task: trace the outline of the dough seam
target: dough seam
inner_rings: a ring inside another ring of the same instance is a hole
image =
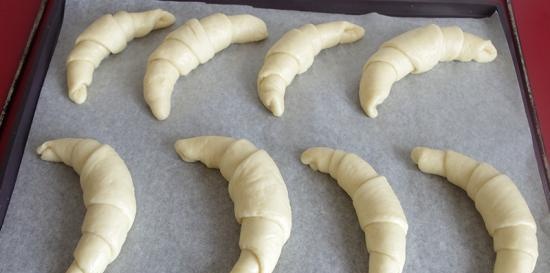
[[[83,269],[83,268],[75,258],[73,261],[73,262],[80,271],[84,273],[89,273]]]
[[[88,60],[82,59],[74,59],[76,60],[72,60],[68,62],[67,61],[67,65],[75,62],[83,62],[90,63],[94,68],[95,69],[100,65],[94,65],[96,64]]]
[[[344,156],[340,157],[340,160],[338,160],[338,158],[335,159],[337,152],[333,152],[329,160],[328,171],[329,169],[329,174],[332,178],[332,173],[336,174],[335,169],[336,167],[340,165],[341,161],[348,155],[346,153]],[[336,177],[333,177],[333,179],[336,179]],[[335,150],[338,151],[340,150]],[[339,161],[336,161],[337,160]]]
[[[534,255],[522,249],[518,248],[500,248],[497,250],[502,251],[500,250],[510,251],[514,251],[521,252],[526,254],[532,258],[534,259],[538,259],[538,256],[532,256]]]
[[[289,86],[290,82],[289,82],[278,74],[271,74],[267,77],[265,77],[261,79],[258,85],[258,86],[262,86],[260,85],[269,77],[276,77],[280,79],[284,82],[287,87]]]
[[[398,73],[394,66],[390,63],[386,61],[377,60],[377,61],[370,62],[367,64],[377,64],[375,63],[385,64],[391,67],[394,72],[395,76],[395,79],[398,79]],[[362,70],[365,71],[367,67],[368,66],[363,66],[366,68],[364,69]]]
[[[299,59],[295,56],[293,54],[289,54],[288,52],[275,51],[277,52],[272,52],[267,54],[266,58],[267,60],[267,57],[271,57],[277,55],[282,55],[287,56],[294,60],[297,66],[299,67],[301,63]],[[262,82],[268,77],[274,75],[281,77],[280,74],[274,73],[270,74],[269,74],[262,78]],[[297,75],[299,75],[305,73],[305,71],[303,72],[297,72],[296,76]]]
[[[266,154],[268,155],[266,151],[262,149],[258,149],[248,155],[238,164],[233,173],[231,178],[227,179],[229,183],[228,187],[232,187],[233,183],[235,177],[240,178],[241,171],[247,167],[252,161],[254,156],[260,154]],[[258,215],[243,217],[242,219],[238,219],[239,224],[246,218],[261,218],[267,220],[276,224],[281,230],[284,235],[286,233],[284,228],[280,222],[272,219],[279,219],[281,215],[265,213],[262,217]],[[224,161],[224,158],[227,152],[231,149],[233,145],[238,145],[242,139],[237,141],[236,141],[229,146],[222,156],[220,161]],[[270,173],[270,175],[274,175],[282,181],[284,181],[283,177],[276,174]],[[265,217],[270,215],[270,218]]]
[[[466,190],[469,187],[472,181],[472,178],[474,174],[482,164],[481,162],[477,162],[476,166],[473,168],[468,176],[467,180],[467,184],[465,186]],[[478,190],[478,192],[481,188],[482,187],[486,185],[484,183]],[[476,194],[477,196],[477,191]]]
[[[85,230],[81,233],[91,235],[97,237],[103,241],[106,245],[108,245],[111,252],[111,255],[109,255],[111,263],[113,260],[113,256],[115,256],[116,252],[113,247],[106,238],[99,234],[98,233],[86,230]]]
[[[244,248],[240,250],[242,251],[245,250],[253,256],[257,263],[258,268],[260,269],[259,272],[264,272],[264,270],[262,266],[263,265],[256,253],[251,249],[247,248]]]
[[[257,150],[246,156],[237,166],[233,172],[232,176],[228,179],[227,179],[231,185],[232,181],[233,182],[235,177],[239,177],[239,175],[243,169],[247,167],[250,162],[250,158],[257,154],[261,152],[263,150]],[[224,155],[225,157],[225,152]],[[222,158],[223,160],[223,155]]]
[[[466,186],[466,190],[465,190],[467,194],[472,200],[476,200],[478,194],[488,183],[490,181],[503,174],[499,173],[497,173],[494,175],[490,177],[485,181],[483,182],[481,186],[478,186],[478,188],[475,193],[474,192],[472,197],[470,194],[470,189],[469,187],[471,183],[471,180],[475,172],[479,170],[477,169],[485,166],[483,162],[478,162],[478,164],[474,169],[472,172],[472,173],[468,179],[468,182]]]
[[[536,226],[534,226],[525,222],[521,222],[523,223],[516,224],[504,225],[500,226],[497,228],[495,228],[493,234],[489,233],[491,236],[492,238],[496,232],[502,229],[503,229],[519,227],[523,227],[521,226],[527,227],[536,231]]]
[[[415,69],[415,65],[414,64],[411,60],[411,58],[407,53],[393,45],[386,45],[385,48],[389,48],[394,50],[398,52],[404,56],[411,65],[413,67],[413,71],[410,73],[414,73]],[[391,63],[386,61],[380,61],[379,59],[379,62],[382,62],[387,63],[392,67],[395,72],[396,70],[396,75],[398,75],[397,69],[395,68],[394,64]],[[376,55],[376,52],[375,53]],[[367,65],[368,67],[368,64]]]
[[[363,227],[361,227],[363,231],[364,230],[371,225],[376,224],[385,224],[385,223],[389,224],[393,224],[397,225],[403,229],[403,230],[408,231],[408,226],[406,223],[404,226],[404,222],[395,219],[398,219],[395,217],[391,217],[391,220],[379,220],[370,222]]]
[[[181,73],[178,66],[172,61],[174,60],[168,59],[164,59],[157,58],[150,60],[150,62],[154,62],[157,61],[162,62],[166,62],[170,64],[174,70],[181,74]],[[185,76],[192,72],[192,70],[185,74],[183,75]],[[201,62],[195,57],[199,63]],[[189,49],[191,52],[193,51],[189,48]],[[175,84],[174,85],[175,87]]]
[[[200,22],[198,20],[200,29],[203,32],[205,37],[208,42],[209,47],[213,53],[212,55],[207,61],[211,59],[215,56],[218,52],[214,46],[213,47],[214,44],[210,38],[210,34],[209,36],[206,31]],[[228,47],[231,46],[231,43],[233,39],[233,26],[231,22],[231,20],[227,20],[229,25],[230,25],[231,32],[232,32],[230,44],[229,43]],[[197,36],[197,34],[195,31],[195,29],[192,29],[193,33]],[[227,16],[223,16],[223,17],[227,19]],[[201,64],[204,64],[206,61],[203,63],[202,61]]]
[[[105,145],[99,145],[90,152],[86,159],[81,162],[84,162],[80,169],[80,173],[79,173],[81,181],[86,181],[89,175],[90,175],[100,162],[100,160],[94,160],[94,158],[100,157],[99,153],[106,148]],[[79,150],[77,149],[73,149],[71,155],[71,160],[74,160],[76,158],[74,153]],[[76,144],[77,145],[78,145],[83,142],[81,141]]]
[[[509,177],[501,173],[499,173],[486,180],[484,182],[482,186],[478,188],[477,192],[475,194],[474,199],[473,197],[474,202],[476,201],[479,195],[479,194],[485,186],[489,185],[493,180],[498,178],[501,177],[505,177],[509,178]],[[469,182],[470,184],[470,181]]]
[[[95,148],[87,155],[85,160],[83,160],[83,162],[87,162],[90,158],[97,150],[98,149],[102,146],[100,144],[99,146]],[[77,157],[75,153],[76,153],[77,149],[72,149],[70,157],[71,159],[72,160]],[[78,140],[75,146],[79,145],[85,141],[83,140]],[[55,153],[55,152],[53,149],[49,148],[51,151]],[[59,155],[57,156],[61,158]],[[78,173],[79,175],[81,174],[79,173]],[[47,141],[46,143],[48,143]],[[80,171],[82,171],[81,169]]]
[[[132,218],[128,215],[126,211],[118,206],[118,205],[106,203],[100,202],[93,202],[86,204],[86,209],[87,209],[91,206],[98,205],[106,206],[110,206],[117,209],[117,210],[121,211],[122,214],[130,221]]]
[[[472,169],[468,175],[466,181],[467,181],[465,186],[463,190],[461,187],[458,187],[462,189],[462,190],[466,191],[467,195],[469,195],[467,190],[472,181],[472,178],[477,169],[483,164],[481,162],[477,162],[476,166],[473,168]],[[474,198],[471,199],[476,200],[478,192],[492,179],[495,177],[491,177],[489,180],[485,181],[481,187],[480,186],[475,194]],[[445,178],[447,175],[447,171],[448,167],[445,165],[444,164],[445,169]],[[446,164],[447,164],[447,160],[443,163]],[[447,156],[446,154],[445,159]],[[499,174],[495,175],[498,176],[498,175]]]
[[[371,255],[373,254],[371,253],[375,253],[379,255],[382,255],[389,258],[395,262],[395,263],[399,264],[402,262],[400,261],[394,257],[382,252],[374,250],[372,250],[368,253]]]
[[[372,180],[376,178],[381,177],[385,178],[386,177],[379,175],[377,175],[375,176],[362,181],[353,194],[354,195],[350,197],[353,199],[355,199],[359,193],[363,193],[361,192],[363,191],[359,190]]]
[[[200,56],[193,48],[184,41],[179,39],[178,37],[169,37],[165,40],[169,40],[173,41],[178,42],[183,45],[191,52],[193,57],[197,60],[199,64],[203,64],[202,60],[197,56]],[[158,58],[152,59],[155,60],[165,60],[169,62],[176,67],[178,71],[180,71],[179,70],[178,66],[174,65],[170,59],[161,59],[157,57]],[[193,30],[191,30],[195,36],[197,36],[196,35]],[[195,69],[192,69],[190,72]]]
[[[280,216],[275,214],[269,214],[267,213],[263,215],[265,216],[254,216],[243,217],[243,220],[247,218],[261,218],[262,220],[271,222],[277,225],[281,231],[282,234],[286,234],[285,230],[279,221],[272,220],[280,218]],[[267,217],[266,216],[269,216],[269,218]]]

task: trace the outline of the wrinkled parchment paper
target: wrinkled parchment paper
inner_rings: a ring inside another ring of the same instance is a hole
[[[490,163],[513,179],[525,197],[539,225],[540,256],[535,273],[550,273],[550,219],[537,169],[528,125],[509,49],[496,14],[487,19],[443,19],[395,18],[373,14],[355,16],[261,9],[244,6],[212,5],[196,3],[142,1],[67,1],[62,31],[44,84],[6,220],[0,234],[0,272],[63,273],[72,261],[72,252],[80,236],[80,226],[85,212],[78,177],[72,169],[63,165],[41,161],[34,151],[43,141],[63,137],[90,137],[113,146],[128,165],[134,179],[138,209],[136,220],[120,255],[105,272],[229,272],[238,255],[239,226],[234,219],[233,206],[227,192],[227,183],[217,171],[181,161],[173,149],[173,143],[180,138],[204,135],[225,135],[247,139],[269,152],[279,167],[288,187],[293,213],[293,231],[274,272],[367,272],[368,252],[350,199],[329,176],[314,172],[299,162],[301,151],[313,146],[327,146],[354,152],[368,161],[380,173],[388,178],[404,209],[410,225],[405,272],[491,273],[495,256],[490,238],[473,203],[463,191],[440,178],[419,172],[409,157],[410,149],[419,145],[453,149]],[[409,76],[395,84],[389,99],[379,107],[380,115],[375,119],[366,118],[359,105],[358,89],[362,66],[383,41],[403,32],[430,23],[460,26],[466,31],[491,39],[499,51],[498,59],[488,64],[445,62],[427,73]],[[263,42],[231,46],[185,77],[179,79],[172,98],[172,113],[166,121],[160,123],[151,114],[142,97],[142,83],[148,56],[169,32],[189,19],[208,15],[215,12],[231,14],[250,13],[266,20],[270,37]],[[287,30],[304,24],[326,22],[332,20],[348,20],[366,27],[366,35],[359,42],[325,50],[317,56],[312,67],[294,80],[287,90],[285,114],[280,118],[273,117],[257,99],[256,78],[266,52]],[[96,71],[86,103],[77,106],[67,98],[65,60],[78,34],[100,15],[121,10],[139,11],[150,8],[165,8],[177,16],[176,25],[131,42],[122,53],[107,58]]]

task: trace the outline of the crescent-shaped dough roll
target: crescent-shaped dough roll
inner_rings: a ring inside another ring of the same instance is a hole
[[[230,182],[228,188],[230,196],[233,201],[236,220],[241,224],[241,231],[239,245],[241,249],[241,255],[231,271],[233,273],[271,273],[275,267],[280,255],[283,246],[290,236],[291,226],[291,210],[286,187],[278,168],[266,151],[260,150],[247,140],[237,140],[228,137],[214,136],[204,136],[179,140],[175,144],[175,148],[180,157],[185,161],[190,162],[200,161],[210,168],[219,168],[222,176]]]
[[[99,18],[86,28],[76,39],[75,46],[70,53],[66,61],[67,69],[67,75],[68,95],[73,102],[80,104],[86,100],[87,96],[87,88],[92,82],[94,69],[98,67],[102,60],[110,54],[117,54],[124,50],[129,42],[137,37],[143,37],[155,29],[168,27],[174,23],[175,17],[169,12],[159,9],[142,12],[132,13],[120,11],[113,15],[107,14]]]
[[[330,174],[347,193],[351,197],[362,229],[365,233],[367,249],[369,253],[369,273],[402,273],[406,255],[406,236],[408,228],[408,224],[402,208],[398,199],[384,176],[380,176],[368,163],[355,154],[324,147],[317,147],[306,150],[301,157],[302,163],[308,165],[314,170]]]
[[[82,235],[74,252],[74,260],[66,272],[71,273],[102,273],[108,265],[119,255],[121,248],[132,225],[136,214],[136,204],[132,179],[130,173],[125,164],[113,148],[108,145],[102,144],[92,139],[65,138],[45,142],[36,150],[43,160],[54,162],[62,162],[71,167],[80,175],[80,180],[86,212],[81,229]]]
[[[485,223],[486,228],[494,240],[494,250],[496,254],[496,260],[493,273],[533,273],[538,256],[538,246],[536,234],[536,224],[526,202],[518,189],[509,177],[501,173],[489,164],[477,161],[462,154],[449,150],[445,151],[423,147],[416,147],[411,154],[412,160],[417,163],[420,170],[425,173],[434,174],[445,177],[452,183],[466,191],[469,197],[473,200]]]
[[[431,24],[401,34],[384,43],[369,59],[364,66],[360,86],[359,94],[361,106],[367,115],[372,118],[378,115],[376,107],[388,97],[393,83],[401,79],[410,73],[416,74],[425,72],[431,69],[439,62],[443,62],[456,60],[462,62],[475,61],[481,63],[492,62],[496,57],[498,52],[490,40],[484,40],[477,36],[463,31],[458,26],[446,27],[441,27]]]
[[[292,81],[297,74],[303,73],[309,69],[313,62],[315,57],[321,50],[333,47],[339,44],[350,43],[354,42],[362,38],[364,34],[364,28],[346,21],[336,21],[317,25],[307,24],[299,28],[290,30],[279,39],[267,53],[262,67],[258,74],[257,85],[259,97],[263,104],[276,116],[281,116],[284,111],[284,101],[285,89]]]
[[[220,12],[200,19],[191,19],[177,29],[170,33],[163,42],[149,57],[146,73],[144,79],[144,97],[154,116],[159,120],[163,120],[167,118],[170,112],[170,102],[175,83],[180,76],[185,76],[193,70],[200,64],[204,64],[217,53],[234,43],[246,43],[259,41],[264,39],[268,36],[266,24],[260,19],[254,16],[247,14],[228,16]]]

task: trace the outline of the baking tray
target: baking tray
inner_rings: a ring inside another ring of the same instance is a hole
[[[350,14],[361,14],[373,12],[391,16],[422,17],[443,17],[476,18],[486,17],[497,11],[509,45],[513,60],[532,135],[534,149],[543,186],[547,200],[550,207],[550,185],[548,161],[542,143],[542,137],[534,105],[534,101],[528,83],[511,10],[505,1],[491,0],[466,1],[454,0],[436,0],[414,1],[409,0],[385,1],[367,0],[317,1],[299,0],[279,1],[214,0],[201,2],[224,4],[242,4],[262,8]],[[6,152],[0,155],[0,229],[3,222],[16,181],[19,167],[41,89],[57,39],[61,27],[65,4],[65,0],[49,0],[39,30],[32,44],[32,50],[24,64],[23,72],[15,85],[15,95],[11,104],[8,109],[6,119],[0,126],[0,149]]]
[[[546,159],[542,150],[541,141],[532,100],[523,69],[511,18],[505,3],[494,1],[471,2],[435,1],[420,2],[400,1],[354,1],[326,2],[322,1],[310,2],[304,1],[282,2],[258,1],[253,3],[254,7],[288,9],[293,10],[355,14],[374,12],[393,16],[428,17],[465,17],[478,18],[485,17],[497,10],[509,45],[515,68],[533,139],[533,144],[538,163],[544,190],[548,201],[548,178],[544,163]],[[41,28],[30,58],[25,66],[25,72],[23,77],[27,76],[29,80],[20,80],[14,101],[9,113],[7,122],[2,125],[2,142],[7,141],[10,149],[3,159],[2,164],[2,183],[0,187],[0,196],[7,196],[1,200],[7,205],[2,205],[1,217],[3,218],[15,182],[37,100],[40,93],[42,84],[57,37],[63,16],[64,1],[49,1],[43,24],[47,27]],[[210,1],[210,3],[237,4],[251,4],[244,1]],[[179,161],[175,164],[184,164]]]
[[[30,45],[30,50],[23,64],[18,78],[14,80],[14,90],[11,96],[9,104],[4,107],[5,115],[0,124],[0,151],[4,151],[0,155],[0,229],[3,224],[4,219],[16,181],[19,167],[33,118],[35,109],[57,40],[63,20],[65,1],[49,0],[43,12],[40,24]]]

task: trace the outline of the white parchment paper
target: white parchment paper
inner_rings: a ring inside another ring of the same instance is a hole
[[[410,225],[405,272],[454,272],[458,273],[491,272],[495,256],[490,238],[472,202],[463,191],[440,178],[419,172],[409,157],[410,149],[419,145],[453,149],[492,164],[513,179],[525,197],[539,225],[540,255],[535,273],[550,273],[550,218],[536,164],[528,125],[509,49],[496,14],[487,19],[445,19],[395,18],[373,14],[356,16],[259,9],[243,6],[141,1],[68,1],[62,30],[41,94],[6,220],[0,234],[0,272],[63,273],[72,261],[72,252],[80,236],[80,226],[85,212],[78,177],[70,167],[41,161],[34,151],[43,141],[64,137],[90,137],[113,146],[128,165],[134,180],[138,209],[136,220],[120,255],[105,272],[229,272],[238,255],[239,226],[233,218],[233,205],[227,193],[227,183],[219,173],[200,164],[183,163],[173,150],[173,143],[180,138],[204,135],[224,135],[247,139],[269,152],[279,167],[288,187],[293,213],[293,231],[274,272],[367,272],[369,255],[350,199],[329,176],[314,172],[299,162],[301,151],[313,146],[327,146],[354,152],[362,157],[389,180],[404,209]],[[450,62],[441,64],[427,73],[409,76],[395,84],[391,96],[379,107],[380,115],[375,119],[366,118],[359,105],[358,89],[362,66],[382,42],[405,31],[429,23],[460,26],[466,31],[491,39],[499,51],[498,59],[488,64]],[[151,114],[142,97],[142,83],[148,56],[168,33],[189,19],[202,17],[215,12],[231,14],[250,13],[266,20],[270,37],[263,42],[231,46],[178,82],[172,98],[172,113],[166,121],[160,123]],[[289,29],[308,23],[319,23],[334,20],[347,20],[365,26],[365,37],[356,43],[325,50],[317,56],[312,67],[294,80],[287,90],[285,114],[280,118],[273,117],[257,99],[256,77],[268,49]],[[177,16],[176,25],[131,42],[122,53],[107,58],[96,71],[86,103],[77,106],[67,98],[65,60],[78,34],[99,16],[119,10],[139,11],[150,8],[165,8]]]

